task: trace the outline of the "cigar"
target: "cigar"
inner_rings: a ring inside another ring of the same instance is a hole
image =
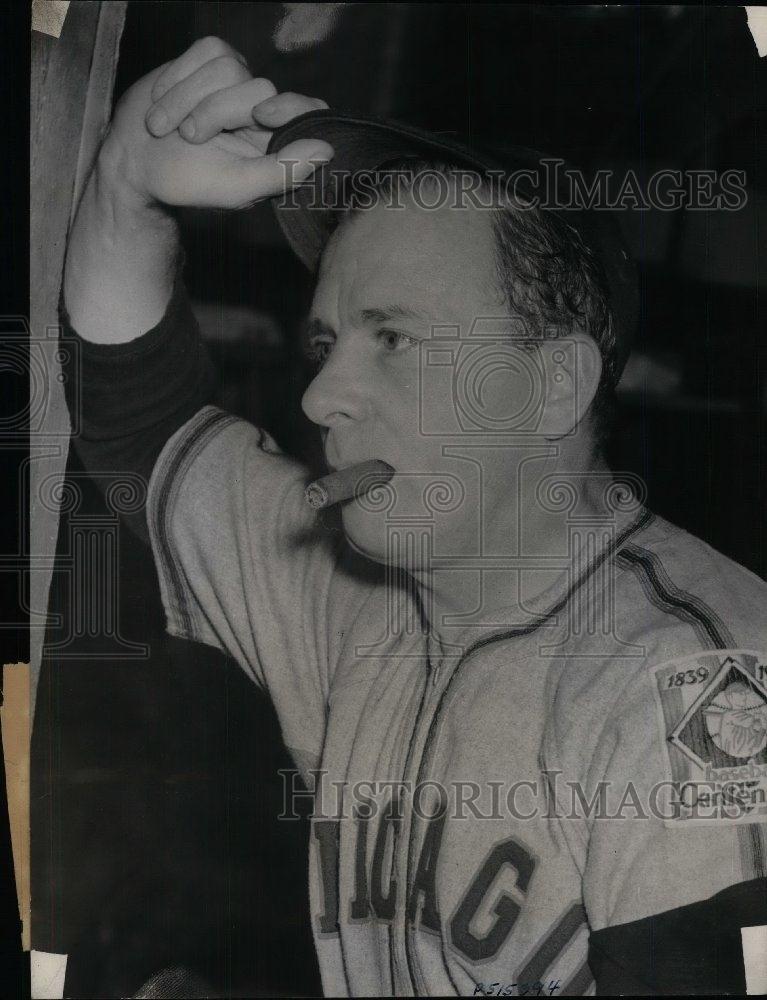
[[[396,471],[388,464],[380,460],[369,460],[329,474],[309,484],[305,490],[305,497],[308,503],[318,511],[365,493],[373,487],[388,482]]]

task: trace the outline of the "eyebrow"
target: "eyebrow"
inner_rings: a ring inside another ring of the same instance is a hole
[[[412,319],[425,321],[429,318],[424,314],[403,305],[393,304],[381,308],[367,309],[361,310],[360,315],[363,320],[367,322],[383,322],[394,319]]]

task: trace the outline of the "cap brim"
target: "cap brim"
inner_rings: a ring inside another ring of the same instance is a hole
[[[404,157],[416,157],[429,160],[442,160],[471,171],[485,172],[489,170],[508,171],[510,167],[505,154],[503,164],[473,150],[447,136],[428,132],[395,121],[351,115],[330,110],[320,110],[307,113],[292,120],[273,134],[267,152],[272,155],[298,139],[321,139],[332,146],[334,153],[332,161],[317,168],[309,182],[294,189],[288,197],[274,199],[273,203],[279,223],[294,252],[312,270],[316,268],[338,205],[338,195],[350,177],[374,171],[387,162]],[[509,157],[521,167],[537,166],[542,154],[516,146]]]

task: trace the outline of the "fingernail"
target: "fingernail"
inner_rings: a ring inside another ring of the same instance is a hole
[[[184,120],[179,128],[180,134],[186,139],[193,139],[196,133],[196,123],[193,117],[191,116]]]
[[[156,135],[162,134],[167,130],[169,122],[166,112],[161,108],[154,108],[147,117],[146,122],[149,131]]]
[[[318,147],[310,152],[306,157],[306,161],[311,161],[315,163],[324,163],[329,161],[333,155],[332,151],[328,152],[326,145],[325,147]]]
[[[257,113],[259,117],[264,116],[269,117],[275,114],[276,110],[276,106],[269,100],[266,100],[253,108],[253,116]]]

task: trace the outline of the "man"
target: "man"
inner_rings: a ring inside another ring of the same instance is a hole
[[[94,472],[140,471],[150,480],[146,516],[134,526],[151,537],[170,632],[214,645],[231,655],[273,699],[289,749],[315,795],[311,845],[311,918],[326,992],[331,995],[579,995],[597,986],[603,992],[743,991],[740,927],[764,924],[765,752],[732,755],[711,737],[711,713],[737,682],[755,709],[767,701],[763,586],[755,577],[643,508],[640,484],[611,476],[600,456],[599,439],[628,347],[634,301],[628,257],[605,223],[537,208],[527,188],[499,184],[490,160],[446,140],[399,126],[330,114],[319,101],[284,92],[251,75],[239,55],[217,39],[205,39],[131,88],[117,109],[71,231],[63,291],[67,335],[82,337],[84,411],[76,447]],[[328,466],[349,475],[357,463],[377,461],[390,470],[368,490],[357,483],[341,505],[341,534],[305,502],[306,475],[263,432],[210,406],[212,381],[180,281],[178,232],[166,205],[239,208],[284,194],[280,220],[294,248],[318,273],[307,342],[319,369],[304,398],[304,410],[321,427]],[[530,180],[531,154],[515,152],[516,181]]]

